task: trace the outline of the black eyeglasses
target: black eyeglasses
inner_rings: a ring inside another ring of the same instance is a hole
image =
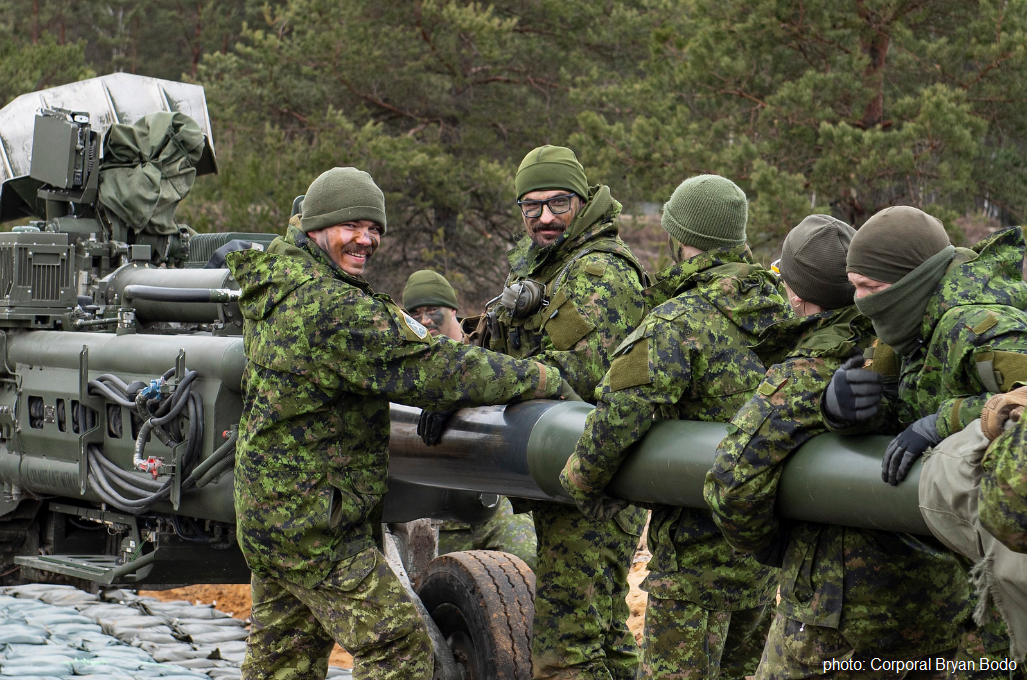
[[[536,218],[541,216],[544,208],[548,206],[550,212],[554,215],[562,214],[567,212],[571,209],[572,201],[575,195],[575,193],[557,195],[545,200],[518,200],[517,203],[524,217],[531,218]]]

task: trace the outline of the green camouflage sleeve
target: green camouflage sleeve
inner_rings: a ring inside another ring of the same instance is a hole
[[[944,316],[935,331],[931,341],[941,333],[948,341],[945,346],[948,371],[922,376],[917,386],[918,390],[929,393],[958,394],[939,403],[937,427],[938,433],[943,438],[960,431],[972,421],[979,418],[984,405],[991,396],[1011,390],[1016,382],[1027,380],[1027,328],[1021,319],[986,306],[966,307]],[[961,383],[965,388],[950,387]]]
[[[646,436],[658,407],[677,403],[692,381],[690,349],[677,335],[657,324],[648,323],[629,337],[597,391],[597,405],[587,418],[583,434],[561,474],[561,485],[576,500],[586,502],[599,498],[626,456],[631,446]]]
[[[534,360],[520,360],[444,338],[436,340],[416,321],[394,306],[377,299],[366,303],[367,296],[353,296],[350,300],[342,299],[336,309],[335,322],[324,331],[324,337],[310,343],[323,347],[323,360],[330,363],[349,391],[360,394],[384,396],[393,401],[434,410],[447,410],[480,405],[500,404],[519,399],[555,397],[560,392],[561,377],[558,370],[545,366]]]
[[[816,435],[826,431],[820,408],[821,394],[841,361],[829,358],[793,357],[771,368],[755,394],[739,411],[728,425],[728,434],[718,447],[716,461],[705,480],[704,497],[713,512],[715,521],[731,545],[741,552],[757,553],[771,544],[780,529],[775,514],[775,500],[783,464],[790,454]]]
[[[979,513],[981,524],[1000,541],[1012,550],[1027,554],[1027,418],[1022,418],[1018,424],[998,438],[987,451],[982,463],[983,470],[979,494]]]
[[[555,366],[580,396],[587,401],[593,402],[594,391],[609,368],[612,352],[646,315],[642,283],[636,270],[622,258],[609,253],[597,252],[584,256],[575,262],[556,291],[548,309],[552,310],[544,323],[542,351],[534,357],[548,366]]]

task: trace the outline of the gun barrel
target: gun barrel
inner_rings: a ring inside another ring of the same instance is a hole
[[[581,435],[591,406],[585,403],[536,400],[509,406],[466,409],[456,413],[438,446],[426,447],[415,433],[420,410],[393,404],[390,449],[390,476],[419,484],[570,503],[557,478]],[[774,509],[780,516],[792,519],[930,535],[918,508],[919,463],[901,485],[892,488],[880,479],[880,462],[890,437],[824,434],[814,438],[791,456],[784,468]],[[635,446],[609,486],[609,495],[637,502],[706,508],[702,493],[706,473],[714,464],[716,447],[726,434],[726,424],[666,420],[655,422],[646,437]]]

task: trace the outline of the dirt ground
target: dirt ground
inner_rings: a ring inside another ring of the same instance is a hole
[[[194,604],[210,604],[219,610],[241,619],[248,619],[250,612],[250,586],[246,584],[230,585],[203,584],[163,591],[140,591],[140,595],[155,597],[163,601],[186,600]],[[647,573],[645,566],[649,558],[648,551],[639,551],[635,557],[629,577],[630,590],[627,600],[631,613],[627,625],[640,643],[647,595],[637,587]],[[340,647],[336,646],[330,658],[330,665],[345,668],[352,668],[353,664],[352,656]]]

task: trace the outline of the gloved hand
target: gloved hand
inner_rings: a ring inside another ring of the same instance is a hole
[[[417,427],[416,432],[427,446],[432,446],[438,443],[450,419],[456,411],[438,411],[422,410]]]
[[[940,443],[942,438],[938,433],[936,426],[938,415],[932,414],[916,421],[891,441],[885,453],[882,463],[882,479],[893,486],[904,480],[914,463],[927,449]]]
[[[878,411],[883,389],[883,376],[875,371],[862,368],[864,361],[862,355],[854,355],[847,360],[833,375],[824,395],[823,406],[825,413],[834,421],[840,424],[854,424],[870,418]]]
[[[982,431],[988,439],[994,441],[1005,429],[1008,421],[1019,422],[1027,402],[1027,387],[1020,387],[1010,392],[996,395],[989,398],[981,412],[981,427]]]
[[[566,379],[563,379],[561,383],[561,388],[558,396],[561,400],[574,401],[584,401],[576,392]]]
[[[629,501],[603,496],[587,499],[575,499],[578,508],[586,518],[598,523],[603,523],[612,519],[629,505]]]

